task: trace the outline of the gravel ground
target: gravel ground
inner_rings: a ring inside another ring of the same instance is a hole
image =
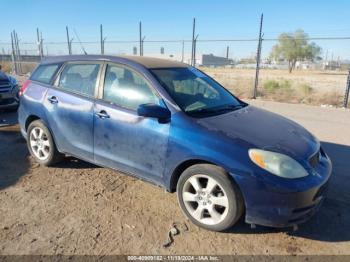
[[[281,114],[302,124],[317,136],[332,159],[334,167],[334,173],[330,187],[329,196],[320,210],[310,221],[300,226],[299,230],[294,232],[290,229],[273,229],[259,226],[255,229],[241,221],[227,233],[211,232],[198,228],[185,219],[178,206],[175,194],[166,193],[161,189],[109,169],[103,168],[72,158],[68,158],[57,166],[51,168],[43,167],[33,162],[28,153],[25,143],[19,132],[15,113],[0,113],[0,254],[38,254],[42,255],[61,254],[201,254],[350,254],[350,195],[349,191],[350,149],[350,110],[277,103],[273,102],[254,101],[253,104]],[[168,231],[173,223],[177,223],[180,232],[168,248],[163,247]]]

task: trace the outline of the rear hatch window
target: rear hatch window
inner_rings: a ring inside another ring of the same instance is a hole
[[[31,80],[47,84],[50,84],[53,79],[53,78],[60,67],[60,64],[49,64],[47,65],[40,65],[33,73],[30,78]]]

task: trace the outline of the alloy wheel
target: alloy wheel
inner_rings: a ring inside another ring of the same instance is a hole
[[[223,188],[218,181],[213,178],[206,175],[199,174],[191,176],[185,183],[183,187],[182,194],[183,201],[187,210],[191,216],[199,222],[208,225],[214,225],[218,224],[224,220],[227,215],[228,211],[229,205],[228,197]]]
[[[51,149],[51,146],[47,135],[43,129],[39,127],[35,127],[31,130],[29,139],[30,141],[30,146],[32,150],[32,151],[37,158],[41,160],[45,160],[49,157]]]

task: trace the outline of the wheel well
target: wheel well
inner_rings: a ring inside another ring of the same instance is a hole
[[[30,124],[30,123],[36,120],[40,119],[40,118],[34,115],[30,115],[27,119],[25,123],[25,128],[26,132],[28,128]]]
[[[182,163],[178,166],[177,166],[172,174],[171,180],[170,183],[170,192],[175,192],[176,190],[177,183],[181,175],[187,168],[196,164],[211,164],[215,165],[214,163],[210,163],[210,162],[198,159],[191,159],[193,160],[188,160]]]

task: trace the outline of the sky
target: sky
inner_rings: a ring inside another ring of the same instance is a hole
[[[196,17],[196,31],[199,40],[208,39],[230,39],[257,38],[258,34],[260,15],[264,13],[263,33],[265,38],[275,38],[281,33],[302,29],[312,37],[350,37],[350,0],[344,0],[304,0],[284,1],[272,0],[230,0],[172,0],[129,0],[125,1],[109,0],[61,0],[57,1],[43,0],[0,0],[1,7],[0,50],[9,50],[10,32],[16,30],[21,43],[36,41],[36,28],[39,28],[47,45],[45,52],[63,54],[67,51],[65,26],[68,26],[73,40],[73,52],[80,52],[80,46],[77,42],[78,36],[82,42],[99,41],[99,25],[103,24],[104,35],[106,39],[106,52],[113,53],[131,52],[136,43],[108,43],[108,41],[139,40],[138,23],[142,20],[143,34],[146,40],[190,40],[192,36],[192,20]],[[199,53],[210,53],[223,56],[226,51],[226,46],[230,46],[230,57],[237,58],[252,55],[256,52],[257,42],[214,42],[208,43],[198,42],[197,49]],[[322,47],[324,56],[346,59],[350,59],[350,40],[320,40],[315,42]],[[145,42],[144,53],[152,53],[159,52],[161,46],[165,47],[165,52],[174,53],[181,52],[182,43],[149,43]],[[89,52],[98,52],[99,44],[83,43],[85,49]],[[274,42],[263,42],[263,56],[267,56]],[[23,43],[21,47],[29,52],[35,52],[37,46]],[[191,51],[190,43],[185,43],[185,54]],[[62,42],[58,44],[49,44],[53,42]]]

